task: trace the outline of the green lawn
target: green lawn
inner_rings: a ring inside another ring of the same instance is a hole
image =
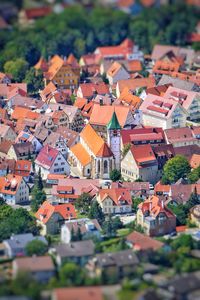
[[[86,218],[87,218],[89,217],[85,214],[83,214],[77,211],[76,213],[77,215],[77,219]]]
[[[121,228],[123,229],[119,229],[117,232],[117,236],[119,237],[123,237],[127,236],[130,232],[130,229],[128,228]]]

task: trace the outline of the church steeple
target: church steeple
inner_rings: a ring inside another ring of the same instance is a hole
[[[111,118],[111,119],[107,125],[107,138],[108,144],[114,156],[115,162],[115,166],[113,167],[119,170],[120,170],[121,160],[121,127],[118,120],[115,110],[114,111]]]
[[[115,111],[114,111],[111,119],[107,125],[107,129],[110,130],[116,130],[121,129],[121,126],[120,125]]]

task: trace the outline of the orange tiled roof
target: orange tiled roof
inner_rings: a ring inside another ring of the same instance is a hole
[[[113,156],[113,153],[112,152],[106,143],[105,142],[99,150],[97,154],[95,155],[98,157],[109,157]]]
[[[73,288],[73,287],[71,288],[58,288],[54,290],[54,294],[57,300],[102,300],[104,299],[103,294],[101,287],[77,287]],[[67,294],[67,299],[66,297]]]
[[[72,218],[76,218],[76,214],[74,206],[70,203],[66,204],[54,205],[51,204],[47,201],[45,201],[38,210],[35,215],[37,219],[41,221],[42,223],[46,224],[54,213],[59,213],[61,217],[65,220],[68,220]]]
[[[79,143],[77,143],[77,144],[71,147],[70,150],[77,158],[80,162],[82,166],[86,166],[87,165],[91,162],[91,158],[90,156],[83,146]]]
[[[172,211],[168,209],[160,199],[156,196],[151,196],[143,202],[138,205],[138,209],[139,207],[141,209],[143,214],[145,214],[148,210],[150,214],[150,215],[154,217],[157,217],[161,212],[165,213],[167,217],[175,217],[175,216]]]
[[[2,194],[6,194],[15,195],[17,193],[18,189],[20,186],[21,182],[23,179],[23,177],[18,175],[9,174],[5,177],[0,177],[0,191]]]
[[[56,55],[54,55],[51,59],[49,64],[49,68],[46,74],[46,77],[50,80],[52,80],[58,71],[60,70],[64,63],[64,61],[60,56]]]
[[[114,112],[115,110],[120,126],[123,128],[126,122],[128,115],[130,111],[130,108],[126,106],[118,105],[114,106],[108,105],[100,106],[100,105],[95,103],[93,107],[92,112],[90,118],[90,123],[104,126],[108,126],[107,125],[111,119]]]
[[[128,88],[133,91],[138,88],[142,87],[151,88],[149,87],[154,87],[156,84],[155,80],[153,76],[149,76],[148,78],[137,78],[133,79],[119,80],[118,83],[120,93],[121,93],[125,87],[129,87]]]
[[[114,77],[122,67],[122,65],[116,61],[116,62],[113,63],[110,67],[107,72],[107,75],[111,77]]]
[[[165,192],[169,193],[170,191],[170,185],[164,185],[160,183],[162,182],[159,182],[155,185],[154,190],[156,192]]]
[[[100,189],[99,192],[100,199],[102,202],[108,197],[109,197],[114,201],[115,205],[120,205],[120,200],[123,201],[127,202],[128,205],[132,204],[132,201],[131,194],[129,189],[121,188],[112,188],[110,189]]]
[[[96,155],[98,155],[97,154],[103,145],[104,144],[104,140],[100,137],[92,127],[90,124],[87,124],[80,134],[80,136],[86,143],[92,152]]]
[[[180,63],[176,62],[170,62],[159,60],[157,60],[153,68],[153,73],[166,74],[170,74],[172,72],[178,72],[180,67]]]
[[[21,119],[25,119],[28,113],[31,113],[31,110],[27,108],[21,107],[15,107],[15,108],[12,114],[12,119],[16,120]]]
[[[77,97],[76,102],[75,100],[74,106],[75,106],[82,110],[85,104],[87,104],[87,100],[88,99],[84,98]]]
[[[142,66],[141,61],[137,60],[131,60],[133,61],[128,61],[128,68],[130,72],[138,72],[142,70]]]
[[[34,68],[37,70],[47,71],[48,70],[48,66],[46,60],[42,57],[40,57],[39,61],[35,64]]]
[[[121,99],[121,101],[126,103],[132,106],[133,106],[134,109],[137,109],[141,102],[141,99],[138,97],[132,94],[128,88],[126,87],[125,87],[122,92],[119,98],[120,101]]]

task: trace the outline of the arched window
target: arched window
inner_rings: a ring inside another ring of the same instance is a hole
[[[106,159],[104,162],[104,173],[108,173],[108,163]]]
[[[97,164],[98,173],[99,175],[100,171],[100,160],[98,160],[97,162],[98,166]]]

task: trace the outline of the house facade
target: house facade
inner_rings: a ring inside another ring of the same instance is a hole
[[[61,153],[56,149],[48,145],[45,145],[41,150],[36,158],[35,163],[35,170],[37,174],[41,169],[41,174],[42,178],[46,180],[49,173],[57,174],[66,174],[68,175],[70,171],[70,168],[68,163],[64,157],[62,153]]]
[[[161,201],[157,196],[152,196],[146,200],[138,205],[137,218],[136,216],[137,224],[139,225],[143,228],[146,234],[150,236],[159,236],[172,233],[176,230],[176,217],[165,205],[162,199]]]
[[[10,174],[9,174],[5,177],[0,177],[0,194],[7,204],[12,205],[21,204],[25,203],[29,201],[29,189],[25,181],[22,176]]]
[[[155,183],[157,179],[158,173],[158,163],[155,156],[151,146],[150,144],[145,144],[147,145],[132,145],[128,152],[127,153],[124,157],[121,162],[121,173],[124,179],[127,180],[134,181],[138,179],[140,179],[144,181],[148,181],[151,183]]]
[[[101,207],[104,214],[113,214],[130,213],[132,210],[132,200],[130,190],[123,188],[113,188],[109,189],[100,189],[98,194],[97,194],[96,198],[98,202]]]

